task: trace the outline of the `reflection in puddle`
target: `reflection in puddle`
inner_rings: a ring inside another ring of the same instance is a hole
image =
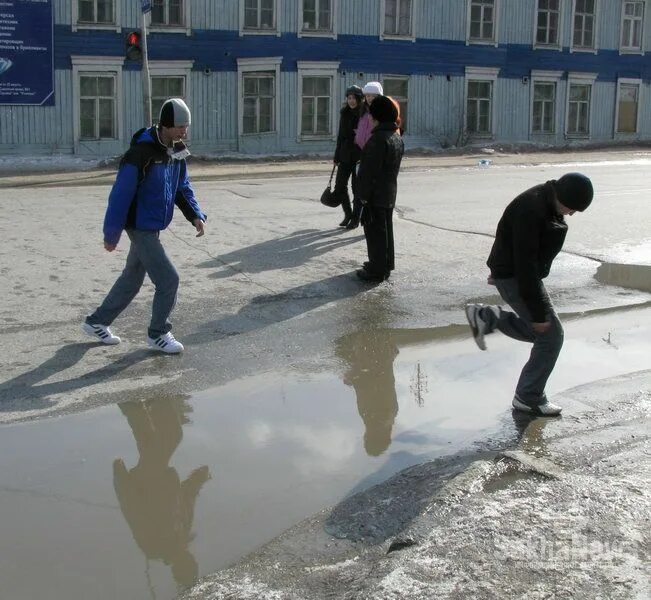
[[[159,560],[170,567],[175,581],[181,589],[189,587],[198,578],[198,565],[189,548],[196,499],[203,485],[211,477],[207,465],[196,469],[182,482],[177,471],[169,463],[183,436],[182,425],[189,423],[187,414],[193,411],[184,398],[162,398],[142,402],[129,402],[120,404],[119,409],[127,419],[137,445],[139,456],[137,464],[128,470],[122,458],[113,462],[113,479],[115,491],[123,514],[130,528],[136,543],[149,560]]]
[[[634,289],[642,291],[651,292],[651,265],[645,265],[625,264],[611,263],[602,263],[598,268],[594,278],[602,284],[618,286],[630,289]]]

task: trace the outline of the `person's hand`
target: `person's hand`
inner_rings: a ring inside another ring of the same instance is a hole
[[[105,250],[109,252],[113,252],[116,249],[117,245],[118,244],[112,244],[106,241],[104,241],[104,246]]]
[[[541,334],[545,333],[550,330],[551,326],[551,322],[547,321],[545,322],[534,322],[533,321],[532,326],[535,332]]]
[[[195,237],[200,237],[204,235],[205,231],[204,225],[205,227],[204,221],[198,218],[193,221],[193,225],[194,225],[198,233]]]

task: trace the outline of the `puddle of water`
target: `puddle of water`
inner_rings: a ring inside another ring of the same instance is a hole
[[[619,286],[630,289],[634,289],[647,292],[651,292],[651,265],[620,264],[616,263],[604,263],[599,266],[594,278],[602,284]]]
[[[515,442],[524,429],[510,418],[510,393],[530,348],[497,335],[488,339],[490,352],[479,352],[458,326],[432,330],[381,330],[348,336],[339,341],[334,351],[342,364],[342,374],[262,374],[190,397],[160,397],[60,418],[3,427],[0,437],[0,578],[5,596],[14,600],[30,598],[170,598],[196,578],[226,566],[309,515],[412,464],[472,447],[479,441],[497,437]],[[567,323],[566,347],[550,385],[550,393],[598,378],[648,368],[649,309],[596,316]],[[538,445],[534,435],[522,442]]]

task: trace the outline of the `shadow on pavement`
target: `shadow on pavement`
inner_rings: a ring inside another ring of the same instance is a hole
[[[330,277],[319,281],[306,284],[275,294],[264,294],[256,296],[235,314],[202,324],[201,328],[194,333],[184,336],[184,343],[191,344],[207,343],[222,338],[246,333],[294,318],[331,302],[352,297],[369,289],[369,286],[359,282],[352,272]]]
[[[209,276],[215,278],[226,278],[240,272],[253,273],[258,273],[269,270],[292,268],[303,264],[334,249],[355,243],[360,241],[360,236],[348,236],[344,238],[339,236],[347,231],[343,229],[336,229],[327,231],[310,229],[296,231],[283,237],[270,240],[235,250],[199,264],[198,268],[218,269]]]
[[[50,396],[85,388],[106,380],[151,356],[151,352],[143,349],[125,354],[110,364],[74,378],[48,383],[38,384],[62,372],[78,363],[88,351],[102,345],[96,342],[67,344],[58,349],[53,356],[37,367],[0,384],[0,412],[7,412],[37,410],[47,408],[57,403],[44,398]]]

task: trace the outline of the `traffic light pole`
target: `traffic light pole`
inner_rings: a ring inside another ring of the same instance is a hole
[[[145,126],[149,127],[153,124],[152,120],[151,97],[151,84],[148,60],[147,41],[147,21],[149,12],[142,12],[141,38],[142,56],[142,85],[143,89],[144,117],[144,122]]]

